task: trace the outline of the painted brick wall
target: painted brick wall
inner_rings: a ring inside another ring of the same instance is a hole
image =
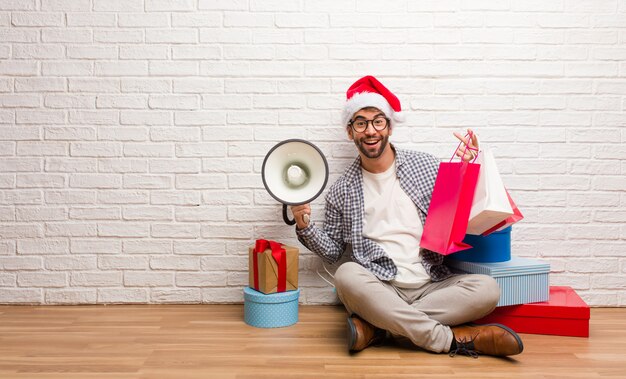
[[[513,254],[547,259],[552,264],[551,284],[574,286],[591,305],[626,306],[626,0],[466,0],[384,1],[272,0],[1,0],[0,15],[0,303],[213,303],[241,301],[247,278],[247,246],[259,236],[296,244],[292,228],[282,225],[279,206],[264,191],[259,173],[264,155],[278,140],[303,137],[316,143],[327,155],[334,180],[356,154],[338,123],[344,90],[363,74],[375,74],[400,97],[408,114],[406,125],[397,128],[392,138],[398,145],[424,150],[446,159],[456,145],[451,131],[472,127],[493,147],[506,184],[527,218],[513,229]],[[321,260],[302,250],[300,278],[304,303],[332,303],[333,293],[315,273]],[[322,201],[314,203],[314,220],[322,221]]]

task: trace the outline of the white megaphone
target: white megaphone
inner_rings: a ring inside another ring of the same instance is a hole
[[[262,177],[265,188],[272,197],[283,204],[283,218],[286,224],[295,225],[295,220],[289,220],[287,213],[287,205],[299,205],[311,202],[321,194],[327,184],[329,173],[327,161],[320,149],[310,142],[299,139],[290,139],[277,143],[265,156],[262,167]]]

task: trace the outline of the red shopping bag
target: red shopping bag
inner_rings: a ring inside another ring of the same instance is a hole
[[[449,162],[440,163],[438,172],[420,243],[420,247],[445,255],[471,248],[471,246],[462,242],[465,236],[480,168],[480,164],[465,162],[452,162],[452,157]]]
[[[507,190],[506,193],[514,214],[510,216],[501,222],[484,232],[481,236],[486,236],[496,231],[500,231],[517,222],[524,218],[520,211],[512,199]]]

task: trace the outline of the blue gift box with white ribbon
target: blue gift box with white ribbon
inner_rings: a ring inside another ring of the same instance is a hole
[[[501,231],[497,231],[485,236],[467,234],[463,242],[473,247],[451,255],[450,258],[460,261],[475,262],[504,262],[511,259],[511,240],[510,238],[511,230],[510,226]]]
[[[549,278],[550,264],[540,260],[513,256],[509,261],[488,263],[460,261],[453,259],[447,259],[446,264],[457,272],[488,275],[494,278],[500,287],[501,293],[500,299],[497,306],[504,306],[546,301],[549,299]]]
[[[248,287],[244,287],[244,320],[246,324],[256,327],[263,328],[273,328],[289,326],[295,324],[298,320],[298,303],[300,288],[292,291],[265,294]]]

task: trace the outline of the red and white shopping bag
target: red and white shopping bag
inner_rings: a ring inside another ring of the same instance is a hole
[[[481,235],[485,236],[488,235],[496,231],[500,231],[523,219],[524,218],[522,214],[514,202],[509,193],[505,189],[508,199],[513,211],[513,215],[509,216],[503,221],[494,226],[486,231]]]
[[[482,147],[475,162],[480,164],[480,169],[468,222],[467,234],[480,235],[498,224],[514,214],[508,196],[501,178],[492,151],[487,147]]]

